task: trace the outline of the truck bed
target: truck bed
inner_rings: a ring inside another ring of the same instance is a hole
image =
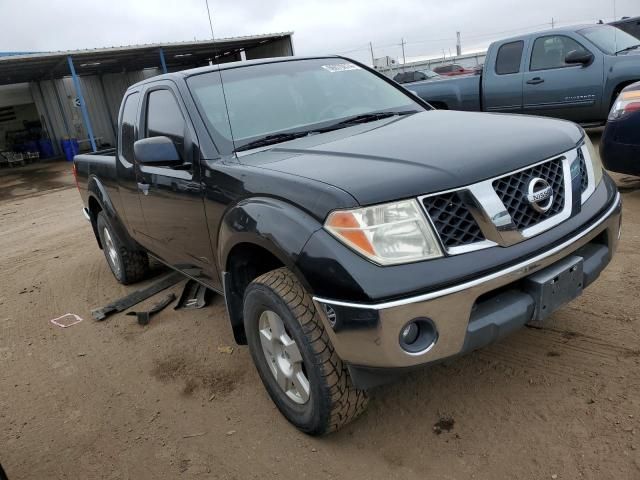
[[[92,153],[81,154],[74,156],[74,163],[76,171],[76,176],[79,188],[86,189],[88,180],[91,175],[95,175],[102,179],[116,179],[116,167],[115,148]]]
[[[76,182],[85,206],[88,207],[88,185],[91,177],[99,178],[102,185],[109,190],[113,198],[118,198],[115,190],[117,189],[116,154],[115,148],[92,153],[81,154],[74,156],[74,162]]]
[[[406,84],[403,86],[413,92],[436,108],[441,109],[472,111],[482,111],[481,98],[481,75],[469,75],[434,81],[423,81]]]

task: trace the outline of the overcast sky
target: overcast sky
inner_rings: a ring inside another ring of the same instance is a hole
[[[373,43],[375,56],[401,57],[400,40],[404,37],[407,57],[430,55],[436,56],[455,51],[455,31],[461,31],[463,52],[483,48],[492,40],[522,32],[533,31],[550,27],[552,17],[558,25],[614,19],[614,7],[616,17],[640,15],[640,0],[395,0],[210,0],[215,37],[225,37],[286,31],[295,31],[294,44],[297,55],[332,53],[341,53],[370,63],[369,42]],[[211,38],[205,0],[110,0],[106,1],[68,0],[0,0],[0,51],[48,51]]]

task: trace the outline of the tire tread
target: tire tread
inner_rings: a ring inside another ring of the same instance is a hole
[[[365,391],[356,389],[353,385],[347,367],[337,355],[313,302],[310,296],[291,271],[284,267],[266,273],[257,278],[252,282],[267,286],[283,299],[300,323],[305,334],[315,354],[315,359],[322,373],[328,389],[330,409],[330,419],[325,434],[338,430],[359,416],[365,410],[368,403],[368,397]]]

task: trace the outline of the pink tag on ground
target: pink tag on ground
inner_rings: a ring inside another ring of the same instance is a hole
[[[80,322],[84,319],[75,314],[68,313],[60,317],[50,320],[52,324],[56,325],[63,328],[67,328]]]

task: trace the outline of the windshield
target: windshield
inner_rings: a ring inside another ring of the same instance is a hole
[[[228,140],[232,140],[236,150],[261,138],[285,132],[304,131],[328,126],[352,117],[370,113],[420,111],[425,109],[404,93],[370,72],[344,59],[325,58],[262,64],[213,72],[194,76],[188,79],[188,84],[201,114],[212,131]],[[223,114],[225,102],[229,116]],[[222,75],[222,89],[219,83]]]
[[[578,33],[585,37],[606,54],[612,55],[616,53],[634,46],[640,44],[639,40],[627,33],[615,27],[607,25],[601,25],[579,30]]]

